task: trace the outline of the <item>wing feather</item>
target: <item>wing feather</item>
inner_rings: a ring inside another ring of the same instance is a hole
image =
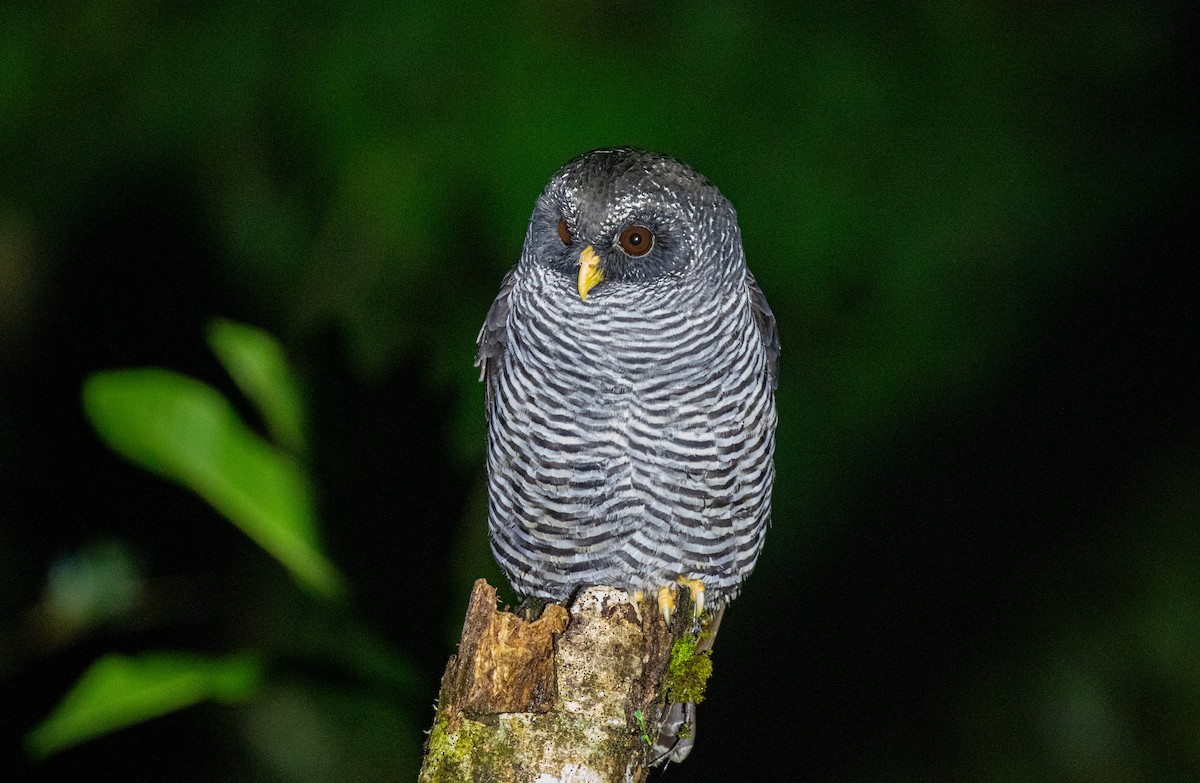
[[[766,355],[768,371],[772,389],[776,389],[778,384],[778,366],[781,347],[777,323],[772,311],[762,291],[752,273],[747,271],[747,283],[753,317],[758,329]]]
[[[510,310],[509,297],[516,281],[515,267],[504,276],[498,295],[493,302],[477,337],[477,354],[474,365],[480,368],[480,381],[485,381],[486,409],[490,417],[495,390],[495,377],[499,360],[506,347],[506,330]]]

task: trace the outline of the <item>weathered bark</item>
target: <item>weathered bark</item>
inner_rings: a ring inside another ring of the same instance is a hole
[[[496,610],[496,590],[481,579],[474,586],[457,655],[451,657],[442,680],[437,711],[419,778],[421,783],[473,781],[504,783],[601,783],[645,780],[650,762],[650,744],[663,707],[661,694],[675,636],[653,604],[646,604],[640,619],[628,594],[609,587],[583,588],[570,608],[549,604],[539,619],[529,624],[509,612]],[[681,605],[677,621],[691,609]]]

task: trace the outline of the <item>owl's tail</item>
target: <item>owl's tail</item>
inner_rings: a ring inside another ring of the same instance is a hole
[[[697,723],[696,718],[697,706],[695,702],[682,702],[669,705],[659,726],[659,733],[651,752],[652,766],[664,766],[671,762],[678,763],[686,759],[695,744]],[[712,618],[705,633],[696,644],[696,652],[701,653],[711,650],[724,612],[723,606],[713,612]]]

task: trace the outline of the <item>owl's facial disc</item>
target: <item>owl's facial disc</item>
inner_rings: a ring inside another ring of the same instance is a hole
[[[586,301],[589,291],[604,279],[604,275],[600,265],[600,257],[595,251],[592,245],[588,245],[580,254],[577,285],[579,294],[582,300]]]
[[[617,291],[633,290],[650,283],[669,285],[671,280],[691,276],[712,276],[724,255],[716,252],[701,252],[708,246],[698,241],[708,234],[718,233],[724,238],[735,224],[733,209],[709,182],[684,164],[674,160],[631,149],[594,150],[567,164],[554,176],[537,201],[528,232],[529,261],[549,268],[560,274],[568,287],[572,281],[582,302]]]

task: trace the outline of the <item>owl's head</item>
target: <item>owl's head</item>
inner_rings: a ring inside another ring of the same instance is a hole
[[[631,148],[591,150],[568,163],[556,173],[538,199],[529,226],[525,248],[525,260],[548,267],[575,280],[579,294],[585,300],[594,289],[598,296],[611,283],[647,283],[669,278],[717,279],[745,268],[735,210],[715,186],[689,166],[671,157]]]

